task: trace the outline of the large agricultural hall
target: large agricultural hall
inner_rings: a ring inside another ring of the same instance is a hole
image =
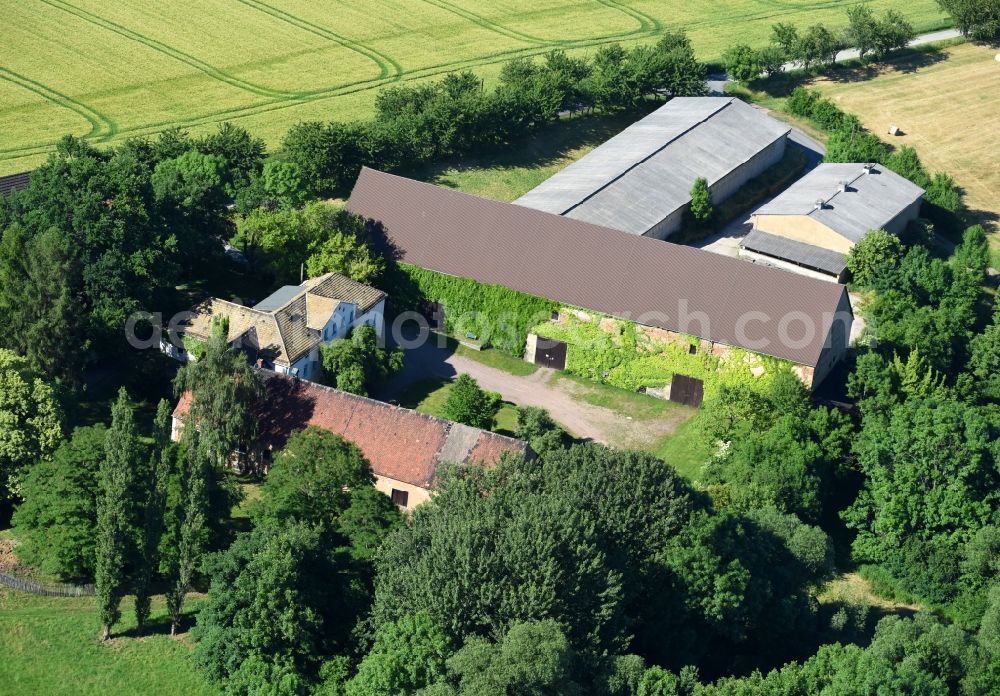
[[[664,240],[680,229],[690,202],[690,191],[698,177],[707,180],[714,205],[722,202],[784,157],[790,127],[738,99],[729,97],[676,97],[513,202],[518,205],[638,235]]]
[[[501,286],[577,308],[623,319],[673,337],[687,335],[700,340],[695,350],[723,356],[735,348],[787,362],[808,388],[815,388],[846,355],[853,315],[845,287],[677,244],[655,240],[516,205],[494,201],[364,167],[348,202],[348,210],[371,221],[379,230],[394,257],[401,262],[443,274]]]

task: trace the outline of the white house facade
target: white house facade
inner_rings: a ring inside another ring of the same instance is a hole
[[[347,337],[354,328],[363,325],[373,326],[381,338],[384,330],[384,315],[386,296],[383,292],[340,275],[332,273],[305,281],[300,285],[282,287],[252,307],[213,298],[194,308],[192,317],[181,330],[185,344],[179,346],[169,341],[161,341],[161,351],[178,360],[196,359],[190,352],[199,342],[207,341],[217,320],[226,318],[229,323],[227,340],[230,344],[246,352],[251,362],[281,374],[287,374],[311,380],[319,376],[321,369],[320,345]]]

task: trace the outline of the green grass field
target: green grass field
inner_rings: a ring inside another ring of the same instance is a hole
[[[734,41],[766,42],[772,23],[779,21],[844,23],[844,10],[856,0],[720,0],[710,3],[651,0],[500,0],[489,3],[460,0],[343,0],[333,4],[304,0],[177,0],[153,5],[137,0],[0,0],[4,24],[0,61],[0,174],[36,167],[59,137],[70,132],[101,145],[179,125],[197,132],[229,119],[276,143],[291,124],[308,119],[354,119],[369,115],[377,89],[388,84],[431,78],[466,67],[492,81],[503,61],[518,55],[539,55],[555,48],[585,53],[611,41],[650,42],[667,29],[686,28],[701,58],[714,59]],[[920,31],[941,27],[946,21],[934,0],[872,0],[871,6],[901,8]]]
[[[161,596],[155,599],[153,607],[153,633],[137,638],[130,635],[113,639],[104,645],[98,640],[99,622],[94,598],[46,598],[0,588],[0,694],[43,694],[50,696],[122,695],[200,696],[217,693],[194,668],[191,659],[191,648],[185,634],[172,639],[167,633],[165,606]],[[127,598],[123,604],[123,622],[118,632],[134,629],[131,599]],[[197,605],[195,600],[189,603],[189,609]]]

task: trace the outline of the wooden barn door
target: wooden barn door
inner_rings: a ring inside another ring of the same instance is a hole
[[[536,365],[553,368],[559,370],[565,369],[567,352],[567,344],[555,340],[539,337],[537,341],[534,361]]]
[[[701,406],[703,398],[703,381],[695,378],[679,374],[675,374],[672,379],[670,394],[670,400],[679,403],[695,407]]]

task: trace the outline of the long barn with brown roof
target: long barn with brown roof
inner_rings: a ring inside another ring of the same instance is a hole
[[[791,362],[808,387],[816,387],[846,353],[853,316],[845,287],[697,249],[632,234],[517,205],[497,202],[366,168],[360,174],[347,206],[351,212],[373,220],[399,261],[441,273],[505,287],[572,306],[626,319],[641,325],[697,337],[715,347],[738,347]]]
[[[309,426],[315,426],[337,434],[356,445],[370,463],[376,478],[376,486],[403,509],[410,510],[428,499],[440,469],[447,464],[493,466],[504,453],[531,454],[527,444],[522,441],[317,384],[260,369],[265,380],[266,394],[254,412],[259,424],[258,449],[266,459],[282,448],[292,434]],[[190,406],[190,395],[184,394],[173,413],[174,420],[173,437],[178,440]]]

